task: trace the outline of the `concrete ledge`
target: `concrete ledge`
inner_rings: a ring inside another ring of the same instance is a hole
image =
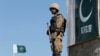
[[[69,56],[100,56],[100,38],[95,38],[97,39],[94,39],[87,41],[83,43],[78,44],[68,47],[69,49]]]

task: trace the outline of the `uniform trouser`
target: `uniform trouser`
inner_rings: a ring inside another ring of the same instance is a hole
[[[62,33],[58,34],[56,33],[58,32],[53,32],[55,33],[51,33],[51,49],[53,54],[51,55],[54,56],[60,56],[62,51]]]

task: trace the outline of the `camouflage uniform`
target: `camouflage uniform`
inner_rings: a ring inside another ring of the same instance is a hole
[[[51,38],[51,42],[52,46],[51,47],[53,54],[53,56],[60,56],[60,54],[62,51],[62,40],[63,32],[64,28],[63,30],[62,25],[64,23],[64,19],[62,15],[58,14],[58,15],[52,17],[51,21],[54,20],[56,22],[51,22],[50,31]],[[52,26],[53,24],[53,28]],[[62,28],[62,29],[61,30],[61,28]]]
[[[52,43],[51,47],[53,54],[53,56],[58,56],[56,55],[60,56],[60,54],[62,51],[62,35],[61,37],[62,33],[58,35],[57,36],[57,32],[55,32],[51,34],[51,39],[52,37],[51,43]]]
[[[47,33],[51,39],[50,41],[51,45],[51,49],[53,53],[53,55],[51,56],[61,56],[62,48],[62,38],[65,31],[66,26],[65,23],[66,25],[66,20],[64,18],[59,12],[59,5],[56,3],[52,3],[49,9],[50,9],[51,13],[54,15],[51,19],[50,22],[50,26],[47,32]]]

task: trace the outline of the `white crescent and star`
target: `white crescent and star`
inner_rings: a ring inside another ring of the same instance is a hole
[[[79,15],[82,22],[87,22],[91,16],[92,14],[93,9],[91,9],[91,12],[87,15],[89,16],[84,17],[82,13],[82,8],[83,0],[82,0],[80,4],[79,11]],[[90,1],[91,3],[91,0]]]

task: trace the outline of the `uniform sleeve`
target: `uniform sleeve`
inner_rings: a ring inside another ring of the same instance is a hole
[[[58,15],[60,16],[57,16],[57,21],[56,22],[57,28],[63,27],[62,26],[62,25],[64,21],[64,17],[62,15]]]

